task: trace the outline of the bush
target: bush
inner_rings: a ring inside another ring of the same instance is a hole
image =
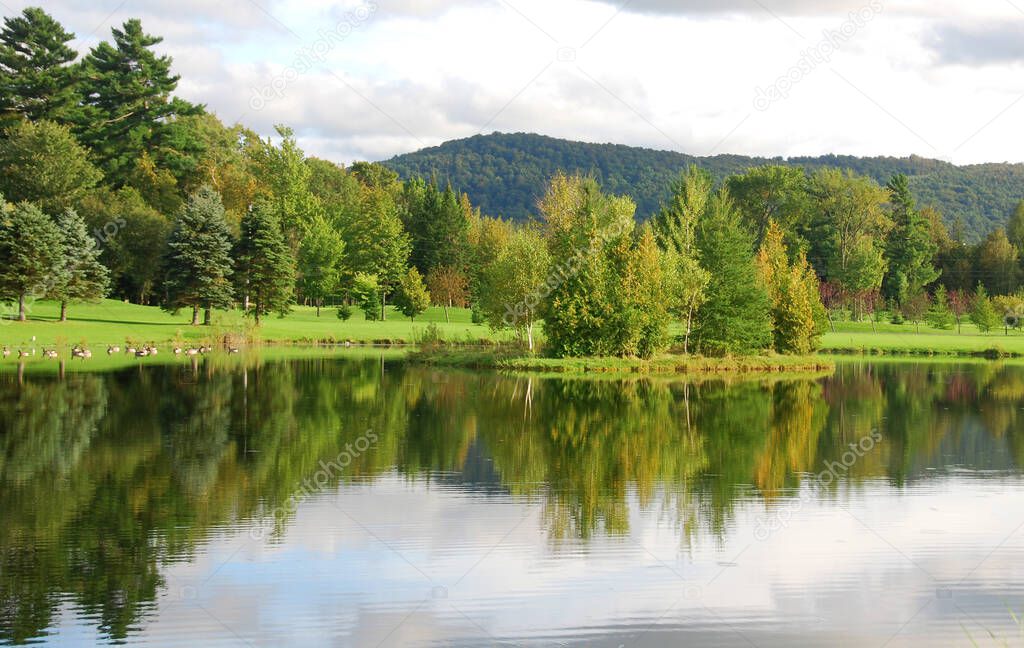
[[[352,315],[353,311],[352,307],[347,304],[343,304],[337,307],[337,318],[343,321],[348,321]]]

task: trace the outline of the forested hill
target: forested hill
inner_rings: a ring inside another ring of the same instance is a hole
[[[800,165],[810,170],[825,166],[848,168],[884,183],[895,171],[907,174],[919,204],[937,206],[951,225],[959,215],[963,220],[967,240],[975,241],[1004,223],[1018,201],[1024,198],[1024,164],[994,163],[964,166],[913,156],[909,158],[835,156],[780,158],[769,159],[734,155],[719,155],[701,158],[679,153],[610,144],[591,144],[526,133],[506,134],[496,133],[447,142],[442,145],[399,156],[384,162],[403,176],[434,175],[441,181],[450,181],[455,188],[466,192],[484,213],[522,219],[535,212],[536,202],[553,173],[559,170],[593,173],[608,192],[632,195],[638,206],[638,217],[645,218],[655,212],[666,194],[669,181],[692,162],[710,170],[718,180],[749,167],[770,163]]]

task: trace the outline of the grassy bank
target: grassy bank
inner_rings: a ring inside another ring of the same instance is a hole
[[[649,360],[630,358],[547,358],[524,355],[501,349],[470,349],[450,347],[439,347],[416,352],[409,355],[410,360],[435,366],[455,368],[496,369],[508,371],[568,374],[596,373],[669,374],[817,373],[833,371],[835,365],[830,359],[817,356],[778,356],[774,355],[716,358],[663,354]]]
[[[476,344],[508,340],[508,334],[491,332],[486,326],[473,324],[467,309],[450,309],[450,322],[446,322],[442,308],[431,308],[413,322],[390,309],[387,321],[367,321],[361,312],[356,311],[348,321],[338,320],[335,309],[322,309],[318,318],[314,308],[296,307],[286,318],[266,317],[258,329],[240,311],[215,311],[212,326],[189,326],[190,313],[169,314],[155,307],[126,304],[112,299],[95,304],[72,305],[68,322],[58,322],[59,307],[53,302],[38,302],[32,305],[29,322],[0,320],[0,344],[14,350],[33,346],[40,347],[65,347],[75,344],[84,344],[98,351],[111,344],[124,345],[126,340],[164,345],[176,340],[185,345],[218,340],[226,334],[250,337],[259,342],[307,344],[316,343],[411,344],[417,342],[431,322],[445,339]]]
[[[866,322],[838,322],[836,332],[827,332],[822,339],[822,352],[866,354],[969,356],[988,357],[1024,357],[1024,333],[1012,330],[1007,333],[1002,329],[982,333],[974,325],[964,323],[961,333],[956,330],[941,330],[922,325],[919,332],[912,324],[895,325],[887,323],[879,323],[874,326]]]

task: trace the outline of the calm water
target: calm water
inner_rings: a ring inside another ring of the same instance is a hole
[[[368,359],[291,361],[231,368],[172,366],[68,377],[0,375],[0,643],[71,645],[114,643],[161,646],[712,645],[1020,645],[1024,636],[1015,621],[1024,608],[1024,367],[998,364],[843,363],[832,378],[730,384],[525,378],[434,371]]]

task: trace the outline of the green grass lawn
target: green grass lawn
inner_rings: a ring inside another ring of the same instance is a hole
[[[387,321],[366,321],[362,313],[356,310],[348,321],[338,320],[334,308],[324,308],[318,318],[313,308],[297,307],[286,318],[266,317],[258,330],[238,311],[215,311],[213,326],[189,326],[190,311],[171,315],[156,307],[127,304],[114,300],[105,300],[96,304],[74,304],[69,309],[70,321],[58,322],[58,304],[43,301],[32,304],[29,322],[0,319],[0,344],[15,352],[19,348],[59,347],[65,350],[75,344],[85,344],[98,354],[110,344],[124,345],[129,339],[138,344],[153,343],[165,346],[177,339],[184,345],[218,341],[226,334],[250,333],[255,339],[263,342],[330,343],[334,342],[410,344],[417,342],[430,324],[435,323],[442,338],[451,342],[479,343],[512,340],[511,332],[494,333],[485,325],[472,324],[469,309],[450,309],[450,322],[446,322],[443,309],[434,306],[413,322],[390,308]],[[836,331],[823,335],[822,350],[828,352],[974,354],[997,350],[1004,354],[1024,356],[1024,332],[1011,330],[1007,336],[1002,329],[981,333],[971,324],[964,324],[962,333],[952,330],[937,330],[922,324],[919,333],[913,324],[894,325],[887,322],[876,324],[844,321],[836,323]],[[681,334],[679,324],[672,326],[673,335]]]
[[[33,303],[27,323],[0,319],[0,344],[13,350],[34,346],[39,347],[68,347],[75,344],[86,344],[95,352],[104,350],[110,344],[124,345],[129,338],[137,343],[167,344],[177,339],[185,345],[217,340],[226,334],[250,331],[256,339],[268,342],[294,342],[415,343],[430,323],[436,324],[442,336],[449,340],[478,342],[510,339],[509,333],[492,333],[487,326],[472,324],[468,309],[449,309],[450,322],[446,322],[443,309],[433,307],[413,322],[390,308],[387,321],[366,321],[362,313],[356,310],[348,321],[338,319],[334,308],[324,308],[318,318],[314,308],[296,307],[286,318],[266,317],[258,329],[254,329],[251,320],[237,311],[215,311],[212,326],[189,326],[190,311],[170,314],[156,307],[127,304],[114,300],[105,300],[96,304],[77,304],[70,306],[68,322],[58,322],[59,309],[56,303],[44,301]]]
[[[822,350],[838,352],[932,353],[939,354],[978,354],[988,351],[996,350],[1004,354],[1024,355],[1024,332],[1011,330],[1007,335],[1002,328],[985,333],[980,332],[973,324],[964,323],[960,332],[955,328],[951,330],[938,330],[922,324],[919,332],[913,324],[895,325],[887,322],[875,324],[874,331],[870,322],[845,322],[836,322],[836,332],[828,332],[822,338]]]

